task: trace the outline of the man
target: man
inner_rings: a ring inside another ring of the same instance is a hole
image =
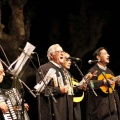
[[[0,114],[0,120],[3,120],[3,114],[6,114],[6,117],[8,113],[5,113],[9,111],[8,105],[6,103],[4,99],[5,95],[4,97],[3,92],[2,94],[0,89],[0,111],[1,109]],[[1,62],[0,60],[0,83],[1,85],[5,75],[3,66]],[[27,111],[29,110],[29,105],[26,103],[24,103],[24,105]],[[9,117],[9,116],[8,115],[8,117]]]
[[[89,89],[88,97],[87,110],[87,120],[120,120],[120,103],[118,95],[116,88],[118,85],[118,84],[120,81],[119,77],[117,77],[114,81],[114,75],[113,71],[108,68],[107,66],[109,62],[109,58],[110,56],[107,51],[106,48],[102,47],[100,47],[95,51],[93,55],[96,60],[97,58],[98,62],[88,71],[92,73],[97,70],[97,72],[93,77],[91,81],[91,85],[94,89],[97,95],[97,96],[95,95],[91,89]]]
[[[73,111],[74,113],[73,112],[74,120],[81,120],[81,113],[80,102],[84,97],[84,92],[82,91],[86,90],[87,84],[80,84],[82,85],[78,87],[80,87],[80,89],[77,89],[76,92],[77,96],[76,94],[77,97],[74,96],[73,100],[74,104],[74,109]],[[65,52],[64,55],[64,62],[62,63],[62,67],[63,65],[68,71],[70,69],[71,65],[71,60],[67,58],[71,57],[70,56],[69,54]],[[73,78],[72,77],[73,82],[72,80],[74,86],[74,84],[77,85],[78,85],[78,81]],[[74,93],[75,95],[75,91],[74,89]],[[76,101],[77,99],[77,103]]]
[[[6,113],[8,110],[8,105],[4,102],[0,102],[0,111],[1,109],[0,114],[0,120],[2,119],[2,113]],[[1,84],[5,75],[4,70],[4,69],[1,62],[0,63],[0,82]],[[0,94],[1,94],[1,93],[0,92]]]
[[[63,71],[63,69],[61,65],[62,62],[64,62],[63,60],[64,52],[62,48],[59,44],[55,44],[53,45],[52,45],[48,48],[47,55],[49,62],[45,64],[38,68],[38,72],[37,70],[36,77],[37,83],[41,81],[42,82],[44,77],[48,72],[51,68],[55,70],[56,70],[56,72],[52,77],[52,78],[40,94],[40,106],[38,106],[40,110],[40,119],[43,120],[51,120],[49,119],[58,120],[73,120],[73,94],[72,85],[71,81],[66,81],[66,76]],[[68,92],[69,88],[71,88],[71,91]],[[53,99],[54,97],[55,99],[55,100]],[[52,91],[52,95],[51,93]],[[56,99],[56,103],[55,101]]]

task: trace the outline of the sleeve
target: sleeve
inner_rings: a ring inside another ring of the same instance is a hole
[[[90,84],[92,88],[96,89],[100,89],[100,87],[104,85],[104,84],[103,80],[90,80]]]
[[[97,71],[90,80],[90,84],[92,88],[96,89],[100,89],[100,87],[104,85],[104,81],[102,80],[98,80],[98,76],[100,75],[100,71],[96,68],[98,67],[94,67],[90,69],[89,72],[93,74],[96,70]]]
[[[83,90],[78,88],[79,87],[75,87],[74,89],[73,87],[74,93],[74,97],[78,97],[82,96],[83,92]]]
[[[54,85],[54,81],[51,79],[50,83],[48,85],[48,89],[49,87],[54,96],[60,95],[61,94],[60,90],[60,86],[55,87]]]

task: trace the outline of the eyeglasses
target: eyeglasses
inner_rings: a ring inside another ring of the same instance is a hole
[[[54,52],[60,53],[64,53],[64,51],[56,51]]]
[[[67,62],[71,62],[71,60],[69,59],[64,60]]]

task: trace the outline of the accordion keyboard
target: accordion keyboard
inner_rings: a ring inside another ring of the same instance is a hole
[[[17,117],[14,111],[11,103],[9,99],[5,100],[4,99],[4,98],[1,94],[0,97],[0,102],[4,102],[5,103],[6,102],[8,104],[9,110],[8,112],[4,113],[3,114],[4,119],[7,120],[17,120]]]
[[[21,103],[22,105],[21,100],[22,102],[21,97],[17,89],[15,88],[13,88],[8,90],[2,89],[0,89],[0,102],[4,102],[8,104],[9,111],[5,113],[3,113],[3,116],[5,120],[23,120],[22,117],[23,114],[24,116],[24,120],[30,120],[30,119],[27,112],[25,108],[24,109],[24,115],[22,111],[22,107]]]

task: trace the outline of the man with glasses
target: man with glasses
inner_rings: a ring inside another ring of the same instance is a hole
[[[85,84],[82,84],[78,87],[74,87],[73,91],[74,89],[74,95],[73,100],[74,104],[73,111],[73,117],[74,115],[73,120],[81,120],[81,113],[80,102],[83,100],[84,96],[84,90],[86,90],[87,86],[87,84],[83,83]],[[71,59],[68,59],[70,56],[71,55],[66,52],[64,52],[64,62],[62,64],[63,67],[65,67],[69,75],[71,73],[69,71],[72,63]],[[75,79],[70,75],[71,76],[71,80],[73,84],[74,85],[72,86],[77,85],[79,84],[77,80]]]
[[[40,119],[43,120],[51,120],[49,119],[58,120],[73,120],[73,94],[72,90],[73,91],[71,82],[66,81],[66,76],[63,71],[63,67],[61,65],[62,62],[64,62],[63,58],[64,54],[64,52],[62,48],[59,44],[56,44],[52,45],[48,48],[47,55],[49,62],[39,67],[37,72],[36,75],[36,79],[37,83],[41,81],[43,81],[43,76],[45,76],[51,68],[55,70],[56,71],[54,75],[50,77],[52,78],[47,84],[47,85],[40,94],[40,106],[38,106],[40,111]],[[71,92],[68,92],[69,88],[70,85],[71,87]],[[55,100],[53,98],[54,96]],[[56,103],[55,101],[56,99]]]

